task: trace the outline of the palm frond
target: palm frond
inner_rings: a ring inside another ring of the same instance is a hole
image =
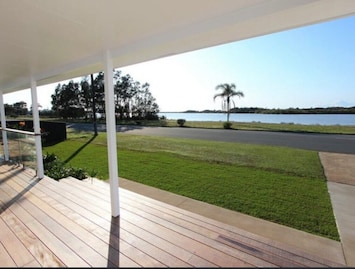
[[[214,95],[214,100],[218,97],[220,97],[222,100],[222,110],[226,110],[227,114],[227,121],[229,121],[230,105],[230,101],[231,103],[232,101],[235,108],[235,103],[233,99],[232,100],[233,96],[244,97],[244,93],[241,91],[235,91],[236,87],[237,86],[233,83],[229,84],[227,83],[223,83],[225,84],[221,84],[217,85],[215,89],[218,90],[222,89],[222,92]]]

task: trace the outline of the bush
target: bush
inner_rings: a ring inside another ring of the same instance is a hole
[[[93,169],[89,171],[89,176],[92,178],[97,176],[98,175],[98,171],[95,169]]]
[[[49,165],[58,160],[58,158],[55,154],[51,153],[52,154],[47,153],[47,154],[43,156],[43,159],[44,167],[46,167],[46,165]]]
[[[44,174],[54,179],[58,180],[66,177],[71,176],[80,180],[84,179],[87,177],[87,173],[84,169],[80,168],[75,168],[71,167],[69,168],[65,167],[65,163],[59,160],[59,158],[54,154],[53,153],[49,154],[47,152],[47,154],[43,156],[44,170]]]
[[[69,175],[80,180],[82,180],[86,178],[87,178],[87,173],[84,169],[80,168],[74,168],[72,167],[68,169],[68,171]]]
[[[165,127],[168,125],[167,120],[163,119],[160,119],[159,122],[160,126]]]
[[[180,127],[183,127],[186,121],[185,119],[178,119],[177,122]]]
[[[223,126],[225,130],[226,129],[231,129],[232,123],[230,122],[224,122]]]

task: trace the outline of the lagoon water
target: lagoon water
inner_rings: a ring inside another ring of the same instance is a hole
[[[251,122],[274,123],[292,123],[296,124],[317,125],[351,125],[355,126],[355,114],[268,114],[246,113],[230,113],[230,121],[239,122]],[[226,121],[227,115],[224,113],[190,113],[168,112],[161,112],[158,116],[164,116],[168,119],[174,120],[177,119],[184,119],[187,121],[219,121],[223,122]]]

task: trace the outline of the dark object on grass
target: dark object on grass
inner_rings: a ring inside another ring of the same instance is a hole
[[[180,127],[183,127],[186,121],[185,119],[178,119],[177,122]]]
[[[232,123],[230,122],[224,122],[223,126],[225,130],[226,129],[231,129]]]

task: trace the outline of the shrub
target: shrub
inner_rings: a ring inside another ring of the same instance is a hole
[[[65,167],[65,163],[59,160],[59,158],[54,154],[53,153],[49,154],[47,152],[47,154],[43,156],[44,170],[44,174],[52,178],[57,180],[70,176],[81,180],[86,178],[87,177],[87,173],[84,169],[80,168],[75,168],[71,167],[69,168]]]
[[[92,178],[97,176],[98,175],[98,171],[95,169],[93,169],[89,171],[89,176]]]
[[[168,125],[167,120],[163,119],[161,119],[160,121],[159,119],[160,126],[165,127]]]
[[[185,119],[178,119],[177,122],[180,127],[183,127],[186,121]]]
[[[226,129],[231,129],[232,123],[230,122],[224,122],[223,126],[225,130]]]
[[[82,180],[86,178],[87,178],[87,173],[84,169],[80,168],[74,168],[72,167],[68,169],[68,171],[69,175],[80,180]]]
[[[52,154],[47,153],[47,154],[43,156],[43,160],[44,168],[45,171],[49,170],[59,162],[58,158],[55,154],[51,153]]]

